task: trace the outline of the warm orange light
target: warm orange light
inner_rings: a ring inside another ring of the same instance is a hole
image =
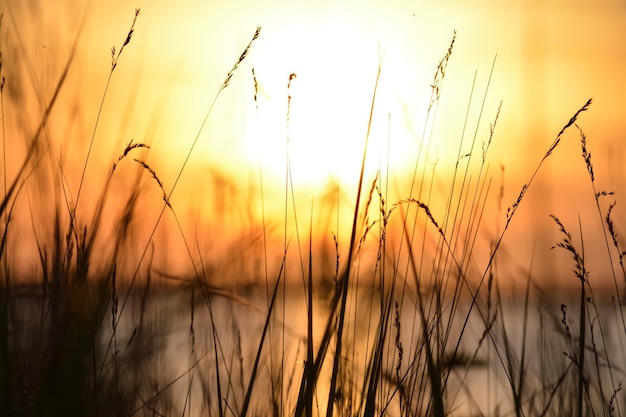
[[[207,5],[195,1],[181,2],[174,8],[168,2],[139,1],[130,7],[123,1],[90,2],[82,32],[78,31],[83,14],[60,13],[49,3],[32,10],[18,2],[7,2],[2,39],[8,148],[18,161],[24,150],[23,141],[37,126],[43,105],[52,94],[75,36],[79,37],[78,52],[48,125],[53,163],[62,166],[70,194],[76,194],[91,135],[111,64],[110,49],[123,43],[134,7],[143,9],[132,39],[113,74],[94,141],[94,151],[85,175],[95,196],[113,161],[130,139],[152,145],[144,156],[169,191],[183,170],[171,203],[182,214],[191,206],[199,221],[215,221],[213,184],[202,182],[214,174],[244,189],[259,187],[262,179],[266,199],[278,207],[274,224],[284,215],[285,179],[290,178],[301,205],[310,207],[310,197],[321,198],[330,183],[339,185],[346,210],[352,211],[365,145],[368,140],[365,180],[371,182],[377,172],[397,198],[389,198],[388,204],[409,196],[408,184],[417,163],[417,180],[434,173],[433,199],[443,206],[458,156],[472,154],[472,178],[500,100],[505,101],[488,160],[492,177],[501,163],[506,167],[504,209],[513,202],[532,169],[564,122],[589,96],[594,98],[593,110],[585,114],[584,127],[597,162],[596,173],[610,191],[623,188],[622,156],[624,71],[625,14],[622,5],[598,5],[591,14],[584,6],[488,3],[479,7],[458,1],[435,5],[400,1],[293,2],[270,0],[256,6],[244,0]],[[546,186],[529,197],[528,212],[543,219],[571,204],[586,170],[581,171],[576,137],[567,139],[540,177]],[[456,28],[458,35],[438,105],[428,114],[433,74]],[[202,123],[223,80],[259,24],[262,34],[217,101],[204,127]],[[494,54],[499,55],[484,106],[482,102]],[[475,70],[478,74],[466,125],[465,120]],[[258,193],[241,205],[260,206]],[[370,125],[370,115],[379,67],[381,71]],[[147,204],[160,205],[160,189]],[[18,167],[6,164],[9,179]],[[258,84],[255,98],[252,67]],[[85,193],[80,204],[93,202]],[[298,75],[287,89],[289,75]],[[187,154],[190,162],[182,169]]]

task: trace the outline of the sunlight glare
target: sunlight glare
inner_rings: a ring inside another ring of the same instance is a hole
[[[320,185],[332,179],[351,185],[358,180],[368,126],[369,115],[376,82],[382,40],[377,38],[360,22],[335,18],[275,30],[269,29],[256,54],[255,71],[258,83],[257,102],[249,110],[249,128],[246,147],[251,164],[260,164],[264,172],[278,179],[284,178],[286,170],[287,147],[293,182],[299,184]],[[387,147],[387,115],[377,126],[375,119],[372,128],[379,131],[370,135],[368,162],[372,170],[377,169],[380,158],[371,152]],[[374,111],[376,116],[390,107],[381,101],[380,89],[398,88],[385,79],[383,87],[379,86]],[[383,62],[393,68],[405,67],[395,62]],[[288,88],[290,74],[296,75]],[[395,157],[399,157],[404,153],[398,152]]]

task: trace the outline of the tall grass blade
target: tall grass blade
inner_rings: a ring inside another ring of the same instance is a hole
[[[253,389],[255,382],[266,335],[268,331],[271,320],[271,318],[278,292],[284,267],[286,255],[286,250],[285,252],[273,291],[271,300],[266,317],[263,329],[257,350],[248,385],[241,411],[239,415],[241,417],[245,417],[247,414]]]
[[[307,359],[303,379],[307,379],[307,390],[305,398],[306,406],[306,417],[313,417],[313,402],[314,380],[313,365],[314,361],[313,352],[314,343],[313,336],[313,319],[314,315],[313,304],[313,263],[312,240],[312,224],[313,210],[311,210],[311,216],[309,232],[309,251],[308,274],[307,320]]]
[[[166,196],[165,201],[152,229],[149,238],[145,245],[129,284],[129,290],[126,294],[120,307],[119,316],[121,317],[127,303],[130,291],[134,285],[151,243],[153,240],[158,227],[165,212],[169,205],[168,203],[172,200],[172,196],[177,186],[191,156],[218,99],[222,91],[228,86],[233,74],[246,57],[253,43],[260,35],[261,28],[257,27],[255,32],[251,40],[240,57],[229,72],[225,80],[214,97],[199,127],[195,137],[177,174],[175,181]],[[110,350],[112,339],[110,339],[103,360],[106,360],[107,355]]]
[[[369,141],[374,111],[374,107],[381,71],[381,63],[379,63],[371,102],[369,118],[362,159],[353,217],[352,228],[347,261],[343,276],[341,303],[339,309],[339,319],[337,328],[336,341],[329,392],[328,405],[326,416],[332,417],[335,392],[337,380],[337,376],[339,372],[339,362],[342,352],[342,345],[343,333],[347,304],[347,298],[349,286],[350,276],[354,254],[356,247],[356,237],[361,195],[365,173],[365,166]]]

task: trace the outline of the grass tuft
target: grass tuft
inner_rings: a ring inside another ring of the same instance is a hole
[[[292,98],[295,73],[287,74],[285,144],[284,211],[274,218],[266,217],[264,173],[259,163],[257,185],[239,189],[235,181],[214,173],[208,185],[219,201],[200,208],[213,215],[184,218],[170,204],[219,97],[251,54],[262,30],[259,26],[211,98],[190,146],[171,177],[160,177],[144,154],[153,146],[130,139],[100,179],[87,174],[100,126],[106,122],[104,108],[123,51],[135,38],[140,10],[136,11],[120,46],[111,48],[111,64],[102,93],[83,160],[62,162],[53,149],[51,112],[73,73],[69,70],[77,52],[78,36],[33,132],[25,136],[26,150],[21,161],[8,158],[6,145],[18,132],[6,136],[4,118],[23,110],[19,106],[4,114],[5,74],[0,50],[0,102],[3,148],[2,238],[0,242],[0,407],[7,415],[77,416],[175,415],[337,417],[485,415],[548,416],[555,415],[620,415],[625,404],[621,391],[626,366],[620,351],[626,330],[616,269],[618,261],[626,283],[625,251],[619,230],[615,200],[606,207],[605,197],[616,195],[597,186],[601,176],[593,168],[592,143],[578,124],[582,113],[590,109],[591,99],[576,111],[551,142],[506,213],[499,208],[504,197],[504,166],[494,224],[489,223],[491,149],[503,108],[500,100],[488,129],[481,126],[483,111],[491,111],[487,97],[496,61],[495,56],[472,138],[464,137],[473,105],[475,83],[471,87],[466,116],[450,172],[441,172],[431,153],[438,107],[457,35],[456,31],[436,68],[410,187],[394,178],[394,167],[380,158],[375,173],[369,176],[370,145],[377,128],[384,59],[378,60],[368,112],[357,189],[349,200],[349,224],[340,224],[340,197],[304,200],[294,186],[290,148],[296,141],[289,123],[300,109]],[[502,242],[546,159],[554,156],[565,132],[574,125],[578,130],[583,161],[604,236],[604,261],[612,270],[614,307],[605,307],[584,248],[590,246],[579,215],[579,236],[573,236],[558,216],[550,214],[562,238],[552,247],[564,250],[574,260],[575,294],[543,294],[542,283],[533,277],[533,259],[527,271],[502,273],[501,265],[518,263],[515,240],[506,248]],[[31,239],[35,265],[24,273],[15,245],[23,239]],[[146,174],[161,189],[163,203],[152,201],[140,191]],[[162,240],[157,238],[167,208],[177,229]],[[253,96],[257,119],[260,115],[258,96],[263,81],[252,68]],[[305,231],[297,222],[304,202],[310,207],[307,250]],[[202,176],[193,185],[199,201],[206,181]],[[181,252],[185,259],[172,265],[167,255]],[[280,241],[280,255],[272,259],[271,242]],[[125,178],[124,166],[130,157],[137,164]],[[341,226],[350,227],[349,239],[340,239]],[[189,245],[188,227],[195,232],[195,248]],[[86,187],[96,190],[92,201],[86,201]],[[521,291],[515,282],[518,273],[525,278]],[[336,230],[327,228],[336,209]],[[480,240],[491,235],[483,254]],[[389,128],[387,150],[391,151],[393,139]],[[143,231],[150,212],[158,213]],[[237,218],[241,232],[227,222]]]

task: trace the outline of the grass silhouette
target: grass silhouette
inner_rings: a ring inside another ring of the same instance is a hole
[[[446,72],[455,47],[456,31],[436,69],[410,186],[397,192],[403,197],[391,201],[389,165],[369,177],[366,165],[384,62],[381,58],[373,88],[357,188],[351,200],[350,235],[345,254],[335,233],[331,251],[316,250],[312,200],[307,237],[292,179],[289,137],[293,74],[288,75],[284,199],[282,245],[278,261],[270,259],[270,235],[279,229],[266,215],[263,170],[258,171],[259,194],[247,193],[245,201],[226,201],[221,204],[241,204],[250,214],[251,198],[260,196],[261,217],[259,226],[229,248],[228,257],[220,262],[205,257],[197,234],[192,240],[182,225],[183,216],[172,197],[222,92],[233,82],[262,32],[257,28],[210,103],[183,160],[172,179],[159,174],[147,156],[155,145],[129,140],[112,165],[94,202],[93,216],[76,215],[83,189],[101,180],[85,176],[99,132],[113,73],[123,68],[122,50],[129,54],[140,13],[138,8],[120,49],[111,49],[111,63],[74,195],[66,171],[51,146],[46,132],[56,101],[66,85],[76,51],[75,43],[34,130],[27,138],[23,159],[7,159],[5,120],[5,73],[0,65],[3,156],[3,175],[0,301],[0,408],[10,415],[74,416],[181,415],[365,416],[475,415],[621,415],[623,366],[619,347],[626,336],[618,263],[625,281],[624,252],[614,219],[615,201],[604,211],[603,200],[615,194],[598,189],[586,135],[577,123],[593,102],[587,100],[561,128],[504,214],[504,223],[492,240],[486,264],[480,266],[476,254],[491,184],[488,172],[489,152],[502,108],[501,103],[479,150],[478,127],[466,151],[463,131],[442,211],[436,206],[432,192],[441,174],[428,170],[430,126],[437,121]],[[575,300],[555,300],[544,294],[529,272],[522,295],[511,301],[505,297],[497,267],[505,237],[546,161],[556,153],[566,132],[577,128],[580,137],[583,167],[588,174],[614,284],[614,310],[603,305],[585,261],[585,241],[580,217],[578,239],[556,214],[551,216],[563,238],[554,245],[574,259],[574,278],[580,280]],[[166,215],[174,220],[189,266],[185,276],[154,266],[157,231]],[[35,238],[35,282],[26,282],[11,244],[30,231],[17,227],[16,217],[30,216]],[[53,184],[44,222],[15,209],[36,190],[45,189],[50,180]],[[138,241],[135,230],[145,202],[161,208],[144,241]],[[120,176],[128,187],[120,205],[111,206],[112,182]],[[245,276],[255,248],[260,248],[260,274]],[[493,391],[493,384],[504,388],[495,405],[480,397]],[[162,201],[150,201],[143,180],[162,194]],[[229,287],[223,286],[225,271],[241,280]],[[254,99],[258,115],[258,78],[253,69]],[[487,387],[478,387],[476,374],[487,375]],[[239,291],[232,290],[240,282],[254,284]],[[230,183],[215,172],[214,184]],[[490,87],[485,88],[480,119]]]

